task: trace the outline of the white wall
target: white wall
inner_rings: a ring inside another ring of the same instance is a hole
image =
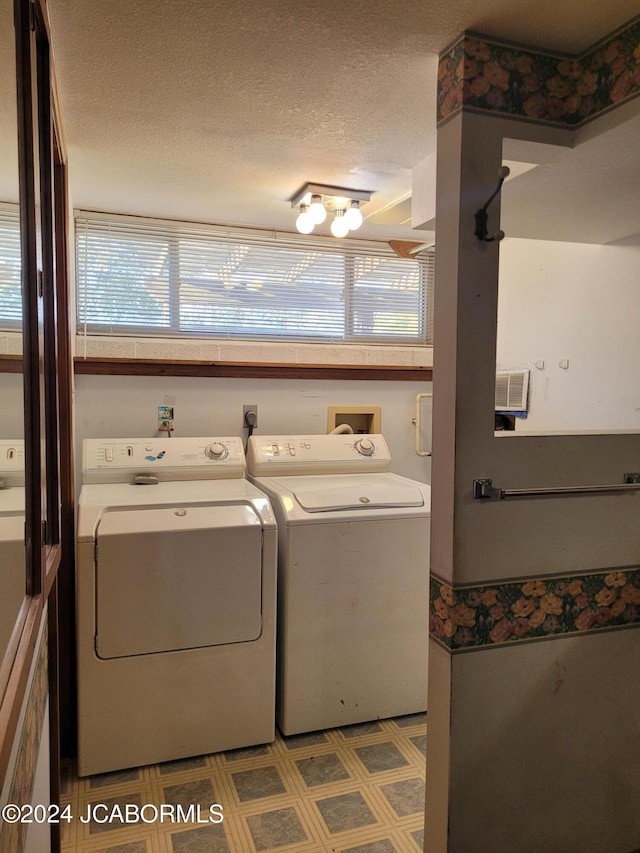
[[[24,430],[23,378],[21,374],[0,373],[0,398],[2,399],[3,415],[0,425],[0,438],[7,439],[22,438]]]
[[[296,380],[100,376],[78,375],[75,381],[75,404],[77,461],[76,470],[80,474],[81,442],[86,437],[143,437],[157,435],[157,406],[164,404],[175,405],[175,436],[247,435],[242,429],[243,404],[258,405],[258,427],[255,434],[309,434],[326,433],[328,405],[356,406],[367,405],[381,406],[382,431],[390,447],[393,459],[392,471],[423,482],[430,482],[430,460],[415,454],[415,433],[413,423],[416,394],[431,390],[431,383],[404,381],[364,381]],[[424,400],[422,447],[431,448],[431,401]]]
[[[516,431],[543,431],[640,429],[640,384],[637,377],[640,360],[640,334],[637,327],[640,314],[640,246],[593,245],[506,238],[500,245],[500,263],[497,359],[499,368],[531,368],[530,409],[528,419],[517,422]],[[559,362],[565,358],[569,363],[568,370],[560,369]],[[544,370],[534,367],[537,361],[544,361]]]

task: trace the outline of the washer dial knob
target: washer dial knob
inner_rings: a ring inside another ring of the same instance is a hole
[[[364,456],[373,456],[375,449],[375,445],[370,439],[364,438],[363,439],[359,439],[355,442],[354,446],[358,453]]]
[[[223,443],[216,442],[207,446],[205,450],[206,455],[211,459],[216,460],[222,460],[228,456],[228,451],[227,447]]]

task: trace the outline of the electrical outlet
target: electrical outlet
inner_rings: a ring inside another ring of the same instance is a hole
[[[164,405],[158,407],[158,430],[170,432],[174,430],[174,407]]]
[[[252,424],[255,430],[258,424],[257,418],[258,414],[258,407],[255,403],[251,405],[243,405],[243,427],[245,428],[249,426],[246,419],[247,412],[253,412],[255,415],[255,422]]]

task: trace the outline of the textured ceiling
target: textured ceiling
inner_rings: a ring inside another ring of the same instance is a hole
[[[294,217],[287,200],[306,180],[376,191],[363,213],[370,215],[411,191],[411,168],[433,151],[437,54],[464,29],[474,29],[498,37],[561,51],[580,52],[636,14],[637,0],[454,0],[407,0],[401,4],[387,0],[319,0],[312,2],[233,0],[111,0],[97,3],[84,0],[48,0],[69,155],[72,200],[79,207],[205,221],[291,228]],[[362,236],[405,237],[413,234],[406,225],[368,223],[361,230]]]

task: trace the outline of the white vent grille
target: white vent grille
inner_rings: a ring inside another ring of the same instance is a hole
[[[495,399],[495,410],[500,411],[528,411],[528,398],[529,370],[524,371],[510,371],[498,372],[496,376]]]

